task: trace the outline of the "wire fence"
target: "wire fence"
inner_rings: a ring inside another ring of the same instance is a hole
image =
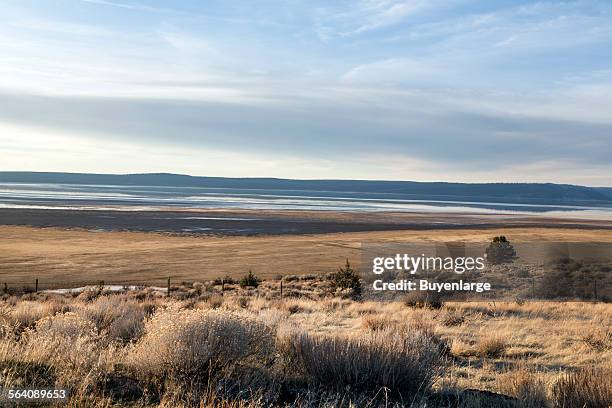
[[[80,281],[72,280],[68,281],[44,280],[37,278],[27,281],[8,281],[4,282],[0,281],[0,293],[9,294],[35,293],[47,291],[60,290],[67,292],[76,292],[81,291],[85,288],[97,289],[96,288],[120,290],[124,289],[126,290],[150,288],[154,288],[164,291],[168,294],[178,285],[190,285],[194,282],[177,278],[166,277],[168,278],[150,279],[142,280],[136,279],[114,280],[86,280]],[[226,286],[237,283],[234,279],[219,278],[213,281],[220,286],[221,291],[225,292]],[[280,296],[282,297],[283,293],[283,281],[281,277],[279,281]]]
[[[0,277],[0,292],[8,293],[15,292],[35,292],[53,290],[70,290],[88,287],[120,287],[131,288],[135,287],[140,288],[153,287],[166,289],[172,285],[181,284],[187,281],[177,280],[169,278],[149,279],[144,280],[134,279],[118,279],[78,280],[69,280],[63,281],[34,278],[30,280],[24,280],[16,281],[8,280],[3,282]]]

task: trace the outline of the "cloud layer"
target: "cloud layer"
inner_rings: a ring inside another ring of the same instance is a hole
[[[168,171],[207,175],[479,181],[546,181],[612,186],[612,58],[604,51],[612,46],[612,7],[605,2],[493,2],[458,0],[436,1],[365,0],[361,2],[258,2],[201,2],[146,3],[93,0],[39,7],[17,0],[1,6],[0,47],[0,153],[4,158],[0,170],[36,170],[113,172]]]

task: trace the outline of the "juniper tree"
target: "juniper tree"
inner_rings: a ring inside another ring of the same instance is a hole
[[[259,286],[260,280],[250,269],[248,273],[248,274],[243,277],[239,282],[239,284],[241,288],[250,287],[255,287],[255,288]]]
[[[331,285],[334,290],[339,289],[351,289],[353,297],[357,297],[361,296],[362,290],[361,281],[359,276],[357,272],[351,266],[347,258],[346,263],[344,268],[340,267],[337,272],[333,273],[329,276],[329,280]]]
[[[510,263],[517,259],[518,257],[514,248],[510,242],[505,236],[495,236],[492,241],[485,251],[486,257],[488,262],[492,264],[497,264]]]

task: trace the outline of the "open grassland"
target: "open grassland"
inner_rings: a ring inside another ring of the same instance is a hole
[[[329,282],[315,275],[291,276],[285,283],[284,299],[279,298],[277,281],[263,281],[257,289],[244,289],[229,283],[222,294],[219,282],[208,281],[176,286],[169,295],[150,289],[109,293],[99,289],[67,295],[44,293],[16,296],[4,295],[0,307],[0,386],[5,388],[35,386],[70,388],[70,400],[56,405],[73,407],[150,406],[175,407],[256,407],[279,406],[312,407],[402,407],[608,407],[612,399],[612,308],[611,304],[578,302],[449,302],[438,308],[412,307],[402,301],[386,302],[356,301],[325,289]]]
[[[332,287],[329,274],[348,259],[359,269],[364,245],[375,244],[466,242],[487,245],[493,236],[504,234],[515,244],[531,242],[612,242],[611,230],[551,228],[470,229],[240,237],[200,237],[128,232],[99,232],[2,226],[0,232],[0,283],[7,282],[8,291],[0,295],[0,388],[69,388],[69,401],[56,401],[55,406],[84,407],[401,407],[512,407],[535,408],[609,407],[612,400],[612,307],[609,303],[532,301],[533,281],[556,282],[561,275],[549,275],[521,259],[513,264],[488,268],[486,278],[505,290],[513,301],[425,303],[403,295],[394,300],[374,301],[367,278],[362,281],[365,293],[358,299]],[[568,262],[559,271],[572,274],[574,289],[588,277],[607,272],[598,287],[598,299],[604,299],[604,284],[609,286],[609,268]],[[101,286],[74,293],[51,293],[42,289],[72,287],[103,280],[108,284],[143,285],[112,292]],[[235,280],[251,268],[262,280],[257,288],[241,288]],[[23,294],[25,285],[31,289],[35,278],[40,278],[40,292]],[[169,297],[164,290],[167,276],[173,278]],[[583,293],[590,296],[590,285]]]
[[[227,275],[237,277],[251,269],[261,278],[271,278],[278,275],[319,274],[334,270],[348,258],[359,269],[363,247],[372,244],[432,243],[458,241],[482,244],[483,250],[494,235],[505,235],[515,244],[522,242],[589,242],[612,243],[612,230],[607,229],[531,228],[427,230],[417,230],[305,235],[210,237],[173,236],[154,233],[122,232],[97,232],[78,230],[0,226],[0,284],[33,285],[35,279],[39,277],[41,288],[78,286],[86,282],[93,283],[103,280],[108,283],[163,285],[168,276],[174,281],[204,281]]]

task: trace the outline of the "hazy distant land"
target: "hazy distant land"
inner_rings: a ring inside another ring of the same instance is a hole
[[[607,189],[558,184],[476,184],[346,180],[302,180],[243,178],[195,177],[171,174],[106,175],[90,174],[13,172],[0,172],[0,225],[73,228],[103,231],[131,231],[210,235],[300,234],[457,228],[535,227],[610,228],[612,224],[612,200]]]
[[[202,177],[174,174],[132,174],[120,175],[46,172],[0,172],[0,183],[47,183],[66,184],[136,186],[162,186],[249,189],[342,192],[351,192],[410,195],[414,199],[432,199],[447,200],[460,199],[464,201],[492,201],[512,203],[547,204],[585,204],[607,206],[612,206],[612,188],[601,188],[549,183],[463,183],[365,180],[299,180],[272,178],[246,178]]]

